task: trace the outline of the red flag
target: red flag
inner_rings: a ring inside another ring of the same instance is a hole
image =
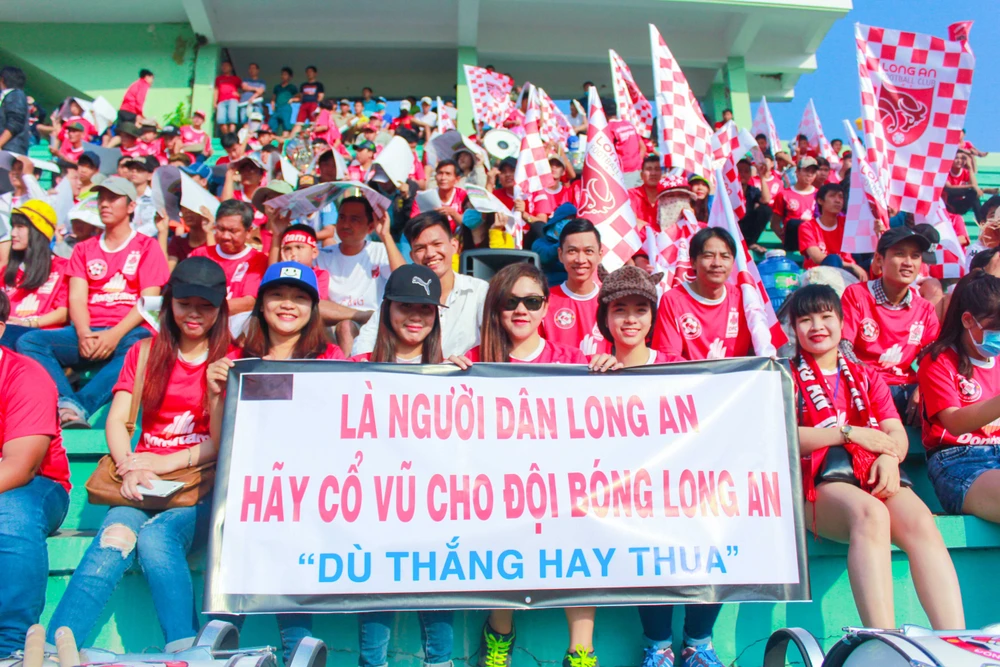
[[[615,100],[618,110],[618,117],[632,124],[641,136],[647,138],[651,136],[653,115],[652,106],[642,93],[635,81],[629,67],[613,49],[609,51]]]
[[[630,202],[616,150],[607,129],[608,125],[596,87],[590,87],[589,92],[589,124],[587,142],[587,153],[583,167],[581,201],[578,212],[579,216],[591,220],[599,230],[602,244],[602,263],[609,272],[618,269],[630,259],[641,246],[641,241],[637,231],[637,221]]]

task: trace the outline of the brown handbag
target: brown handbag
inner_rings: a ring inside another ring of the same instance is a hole
[[[181,469],[158,476],[164,480],[184,483],[183,488],[168,497],[144,496],[140,502],[124,498],[121,494],[122,477],[117,473],[116,463],[109,454],[100,459],[96,468],[85,485],[88,495],[88,502],[93,505],[128,506],[146,510],[160,510],[193,506],[212,494],[215,476],[215,461]],[[152,339],[144,339],[140,344],[129,414],[125,425],[130,439],[134,435],[143,390],[146,366]]]

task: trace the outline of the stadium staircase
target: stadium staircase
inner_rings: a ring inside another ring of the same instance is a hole
[[[747,667],[761,665],[765,642],[774,629],[789,626],[802,626],[818,637],[826,650],[842,636],[842,627],[860,624],[848,582],[845,546],[807,536],[812,603],[750,603],[726,605],[715,629],[715,645],[723,662]],[[101,522],[107,508],[89,505],[84,485],[100,457],[107,452],[103,426],[105,410],[93,418],[93,430],[70,430],[63,434],[70,461],[73,486],[68,514],[60,530],[49,539],[49,578],[43,623],[47,622]],[[996,600],[1000,589],[996,573],[1000,555],[1000,527],[971,517],[937,515],[936,519],[958,570],[969,628],[1000,621]],[[131,569],[99,620],[100,632],[87,643],[113,650],[144,651],[164,644],[146,585],[138,568]],[[517,613],[517,637],[514,664],[518,667],[558,664],[568,643],[564,616],[560,609]],[[623,667],[640,665],[642,630],[633,608],[605,608],[598,611],[595,641],[598,655],[604,667]],[[357,664],[357,619],[352,615],[328,615],[315,620],[315,633],[330,645],[330,667],[349,667]],[[911,583],[908,561],[903,553],[893,551],[894,593],[897,623],[928,624]],[[417,667],[421,664],[420,631],[415,613],[397,615],[389,657],[393,664]],[[456,613],[454,657],[457,663],[475,663],[485,611]],[[904,464],[919,494],[936,514],[942,512],[927,478],[925,460],[918,431],[910,431],[910,453]],[[266,616],[249,619],[244,628],[244,645],[280,644],[274,619]],[[980,167],[980,181],[984,187],[1000,186],[1000,160],[988,160]],[[200,606],[204,553],[191,556]],[[682,614],[676,614],[674,637],[682,637]],[[257,546],[249,543],[244,548],[251,553]],[[974,222],[969,222],[970,235],[976,232]],[[776,246],[777,238],[767,241]]]

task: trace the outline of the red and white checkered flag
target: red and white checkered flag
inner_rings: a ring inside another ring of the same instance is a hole
[[[602,265],[610,272],[622,267],[641,247],[636,217],[632,209],[615,146],[607,130],[608,124],[596,87],[591,87],[588,92],[589,124],[587,140],[587,153],[583,167],[582,184],[578,214],[594,223],[600,233],[602,245]]]
[[[539,122],[540,112],[536,87],[531,87],[528,97],[528,106],[525,116],[524,128],[525,132],[522,142],[515,172],[515,183],[522,193],[536,193],[546,188],[554,186],[555,182],[552,175],[544,142],[541,137],[539,129]]]
[[[541,116],[540,133],[544,141],[555,141],[564,146],[572,132],[572,127],[568,119],[542,88],[538,87],[537,91],[539,100]]]
[[[939,232],[940,242],[934,249],[938,262],[929,266],[931,276],[939,279],[952,278],[959,278],[965,275],[967,263],[966,256],[942,200],[938,199],[931,207],[927,214],[914,214],[914,224],[931,224]]]
[[[655,26],[650,23],[650,33],[655,90],[655,102],[658,125],[657,144],[666,166],[680,168],[687,172],[707,176],[712,172],[707,163],[711,151],[710,143],[713,132],[701,112],[683,72]]]
[[[811,97],[805,109],[796,134],[805,135],[809,140],[809,145],[821,156],[828,160],[832,165],[841,163],[839,157],[833,150],[825,135],[812,98]]]
[[[656,232],[650,227],[646,227],[646,235],[642,247],[650,263],[650,272],[654,274],[662,272],[664,276],[660,283],[661,290],[666,291],[694,279],[689,253],[690,240],[703,226],[694,217],[693,211],[686,209],[676,224],[664,231]]]
[[[737,242],[738,246],[736,256],[735,269],[729,283],[735,284],[742,292],[744,315],[749,327],[754,349],[757,356],[776,356],[776,350],[788,341],[764,287],[761,277],[743,236],[728,198],[715,196],[709,216],[709,226],[725,228]],[[716,182],[725,182],[726,178],[720,170],[716,170]]]
[[[872,165],[868,162],[865,151],[848,120],[842,121],[849,138],[853,159],[851,173],[850,190],[842,248],[843,252],[856,253],[875,253],[880,232],[889,228],[889,217],[887,207],[886,194],[881,185],[882,181]]]
[[[632,124],[641,137],[648,138],[652,135],[653,110],[650,103],[645,97],[636,83],[628,66],[624,61],[613,49],[609,49],[609,54],[612,76],[614,96],[618,111],[618,117]]]
[[[887,189],[889,206],[896,210],[927,214],[939,199],[958,146],[971,92],[975,58],[966,40],[947,40],[927,35],[855,24],[860,79],[863,126],[870,163],[884,168],[888,178]]]
[[[772,154],[782,149],[781,144],[772,115],[771,114],[765,97],[762,97],[761,101],[754,119],[751,130],[752,134],[756,137],[757,135],[764,134],[767,138],[768,146]]]
[[[742,185],[739,180],[736,163],[757,146],[756,142],[752,134],[745,129],[738,129],[733,121],[729,121],[712,136],[712,152],[713,166],[722,173],[723,180],[721,184],[729,199],[737,220],[742,219],[746,212],[746,202]]]
[[[444,105],[441,98],[437,97],[436,101],[437,107],[437,121],[436,128],[439,133],[457,129],[454,117],[451,115],[455,110],[449,108]]]
[[[510,99],[510,93],[514,85],[514,80],[505,74],[470,65],[464,65],[475,120],[493,128],[501,127],[503,122],[514,108],[514,104]]]

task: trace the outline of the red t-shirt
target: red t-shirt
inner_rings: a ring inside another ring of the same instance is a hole
[[[62,141],[58,151],[59,156],[70,162],[76,163],[83,154],[84,152],[84,147],[82,143],[77,147],[72,146],[69,141]]]
[[[140,78],[131,84],[126,91],[120,109],[121,111],[130,112],[142,116],[145,98],[150,88],[150,84],[144,79]]]
[[[771,198],[772,205],[776,202],[779,194],[781,194],[784,188],[780,177],[772,171],[771,173],[771,177],[767,182],[768,187]],[[761,179],[757,175],[750,178],[750,184],[762,190]]]
[[[210,417],[203,400],[207,390],[206,379],[207,359],[199,363],[190,363],[179,357],[173,365],[159,410],[142,413],[141,436],[135,448],[136,452],[151,452],[163,455],[170,454],[210,440]],[[141,342],[133,345],[126,354],[123,366],[113,392],[125,391],[131,393],[133,390]]]
[[[318,294],[321,301],[325,300],[329,300],[329,286],[330,276],[328,271],[319,268],[313,267],[316,276],[318,289]]]
[[[188,257],[207,257],[221,266],[226,274],[227,282],[227,300],[248,296],[256,297],[260,282],[268,266],[268,257],[254,248],[247,246],[240,252],[234,255],[225,255],[216,244],[211,246],[202,246],[191,251]]]
[[[3,272],[6,267],[0,268],[0,287],[7,295],[10,302],[11,315],[18,318],[39,317],[47,314],[59,308],[68,306],[68,282],[66,274],[68,260],[53,255],[49,277],[45,283],[33,291],[28,291],[23,288],[8,286],[4,283]],[[23,268],[19,268],[16,278],[16,283],[20,283],[24,277]],[[60,324],[46,327],[46,329],[60,328],[66,325]]]
[[[804,222],[800,225],[798,233],[799,251],[804,257],[803,267],[807,269],[818,265],[805,253],[809,247],[818,247],[821,251],[831,255],[839,255],[845,263],[854,263],[853,257],[848,253],[841,253],[846,219],[840,215],[836,226],[833,230],[823,227],[818,219],[812,219]]]
[[[57,137],[61,141],[65,141],[67,134],[69,124],[78,123],[84,127],[83,142],[88,142],[98,134],[96,130],[89,120],[81,116],[75,116],[64,120]]]
[[[623,173],[639,171],[645,156],[644,145],[636,129],[630,122],[618,119],[613,119],[608,121],[607,131],[611,138],[617,152]]]
[[[4,444],[15,439],[37,435],[47,436],[52,438],[37,474],[61,484],[68,492],[71,488],[68,459],[62,443],[57,404],[58,394],[55,384],[43,367],[35,361],[5,348],[0,348],[0,460],[2,460]]]
[[[914,384],[917,378],[911,366],[920,351],[937,338],[939,325],[933,305],[913,291],[910,306],[895,311],[876,303],[870,282],[850,285],[841,296],[844,318],[842,339],[851,343],[858,358],[879,372],[889,385]]]
[[[632,207],[637,219],[651,225],[655,230],[659,231],[657,206],[655,201],[651,204],[648,200],[645,190],[645,186],[640,185],[627,191],[628,193]]]
[[[948,172],[946,180],[946,185],[956,187],[967,186],[971,184],[971,176],[968,169],[963,168],[956,174],[951,171]]]
[[[426,173],[424,167],[416,153],[413,153],[413,164],[410,172],[409,177],[416,181],[421,181],[426,180]]]
[[[340,347],[328,342],[326,349],[314,359],[325,360],[338,360],[347,361]],[[234,360],[248,358],[252,358],[245,355],[242,348],[234,347],[227,353],[226,357]]]
[[[960,375],[958,371],[958,354],[952,349],[948,349],[933,360],[929,355],[922,360],[918,373],[919,386],[924,404],[922,424],[922,438],[924,446],[929,450],[940,446],[969,445],[1000,445],[1000,418],[971,433],[957,436],[948,432],[935,417],[946,408],[963,408],[989,399],[1000,393],[1000,366],[995,359],[990,367],[972,365],[972,379]]]
[[[568,185],[557,183],[558,191],[554,192],[547,190],[544,191],[549,200],[549,205],[553,211],[561,205],[565,203],[575,203],[575,199],[573,189]]]
[[[589,295],[577,295],[571,292],[565,283],[551,289],[547,314],[543,320],[539,333],[547,341],[579,349],[586,354],[610,353],[611,344],[604,339],[597,326],[596,319],[599,304],[598,300],[599,286],[595,287]]]
[[[658,308],[652,344],[655,349],[692,361],[708,359],[750,356],[753,352],[750,334],[744,313],[741,290],[727,286],[725,295],[718,302],[709,302],[696,294],[685,284],[668,291],[662,297]]]
[[[873,416],[878,423],[890,419],[899,419],[889,388],[877,370],[869,366],[856,364],[854,368],[857,372],[854,379],[858,384],[859,392],[867,396]],[[824,373],[823,378],[827,384],[828,395],[832,397],[834,406],[837,412],[839,425],[848,425],[847,415],[852,413],[849,403],[849,390],[844,380],[835,373],[828,375]],[[814,423],[810,420],[808,410],[798,415],[798,426],[815,427]],[[867,426],[867,424],[856,423],[851,426]],[[796,398],[799,390],[796,386]]]
[[[70,278],[82,278],[88,282],[88,307],[91,328],[116,326],[136,304],[143,290],[164,285],[170,277],[166,259],[156,239],[139,233],[133,230],[127,242],[115,251],[108,250],[104,242],[104,234],[92,238],[75,245],[65,274]]]
[[[216,77],[215,82],[215,87],[218,93],[217,98],[217,102],[222,102],[230,100],[238,100],[240,96],[240,90],[242,83],[241,77],[234,75],[221,75]]]
[[[147,145],[137,140],[131,147],[119,146],[119,149],[124,157],[140,157],[146,155],[146,151]]]
[[[553,211],[550,199],[543,190],[536,193],[525,193],[526,201],[525,209],[527,213],[532,216],[550,215]],[[500,188],[494,191],[494,194],[509,210],[514,211],[515,199],[510,195],[508,195],[504,189]]]
[[[807,193],[802,193],[794,188],[782,188],[772,201],[772,210],[786,221],[794,219],[800,219],[804,221],[813,220],[817,189],[813,188]]]
[[[335,141],[342,139],[341,133],[334,120],[331,111],[326,109],[321,109],[314,124],[315,127],[326,126],[328,129],[324,132],[318,133],[313,131],[312,136],[313,139],[320,138],[324,140],[332,147]]]
[[[464,203],[467,197],[466,191],[457,187],[453,189],[450,199],[446,202],[442,200],[442,207],[452,207],[461,212]],[[418,215],[421,211],[418,205],[418,198],[414,197],[411,210],[411,217]]]
[[[539,348],[527,359],[508,358],[510,363],[555,364],[588,364],[586,355],[578,348],[560,344],[542,339]],[[471,361],[480,362],[479,345],[467,352],[465,356]]]

